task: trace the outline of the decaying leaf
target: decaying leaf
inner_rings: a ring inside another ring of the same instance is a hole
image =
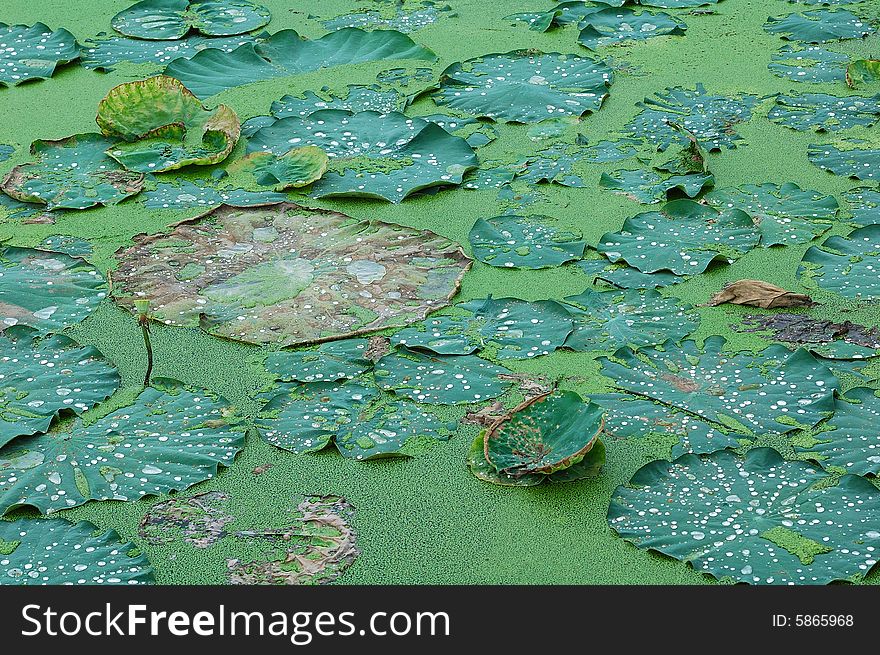
[[[880,328],[868,327],[848,321],[839,322],[811,317],[805,314],[781,312],[767,315],[752,315],[743,317],[743,323],[751,327],[743,331],[771,331],[774,339],[804,346],[824,357],[832,353],[842,354],[847,351],[856,359],[861,349],[866,349],[869,357],[872,350],[880,349]],[[849,344],[852,348],[836,348],[829,350],[834,342]]]
[[[761,280],[744,279],[726,285],[722,290],[712,296],[707,305],[716,306],[725,303],[754,306],[766,309],[788,307],[795,307],[812,306],[814,303],[809,295],[792,292]]]
[[[139,536],[149,544],[173,544],[182,540],[204,550],[227,534],[226,526],[236,519],[225,512],[225,506],[230,497],[225,492],[213,491],[199,494],[189,497],[178,497],[153,505],[141,521],[139,528]]]

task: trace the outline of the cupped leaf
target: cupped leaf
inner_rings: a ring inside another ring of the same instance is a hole
[[[29,520],[22,519],[13,521],[0,521],[0,585],[127,585],[152,584],[153,570],[145,556],[138,553],[134,544],[122,541],[115,531],[100,532],[94,524],[87,521],[73,523],[64,519]]]
[[[880,60],[875,60],[860,59],[854,61],[847,66],[846,71],[846,81],[849,87],[854,88],[858,88],[865,85],[880,83]]]
[[[586,14],[579,24],[581,30],[578,40],[580,44],[592,50],[603,46],[617,44],[625,41],[642,40],[657,36],[670,35],[683,35],[688,26],[683,21],[664,12],[636,12],[628,8],[619,8],[611,7]]]
[[[265,7],[243,0],[142,0],[115,15],[111,21],[112,28],[124,35],[140,39],[155,40],[181,39],[193,29],[207,36],[234,36],[257,29],[268,24],[272,15]]]
[[[341,110],[325,110],[315,112],[304,118],[294,117],[285,118],[259,130],[248,141],[248,151],[270,152],[280,156],[295,147],[315,146],[323,150],[330,159],[329,169],[311,191],[315,197],[369,197],[399,202],[414,192],[434,187],[460,184],[464,174],[478,164],[471,147],[462,139],[452,135],[433,123],[394,112],[386,114],[370,111],[354,113]]]
[[[817,93],[794,96],[777,96],[774,106],[767,115],[770,120],[795,130],[837,131],[858,126],[870,127],[875,124],[880,116],[880,95],[872,98],[857,96],[842,97],[826,94]]]
[[[612,73],[609,67],[590,58],[556,53],[538,53],[515,51],[504,54],[490,54],[451,65],[443,72],[438,93],[434,97],[435,103],[477,116],[502,121],[533,123],[552,117],[564,115],[579,116],[585,113],[598,111],[612,81]]]
[[[44,204],[50,209],[85,209],[100,205],[114,205],[142,190],[144,183],[144,174],[126,170],[104,152],[113,145],[113,141],[101,135],[89,133],[77,135],[54,141],[36,140],[31,146],[31,152],[38,161],[17,166],[7,174],[0,187],[9,196],[19,201]]]
[[[43,23],[36,23],[32,26],[22,25],[10,25],[0,22],[0,80],[0,86],[6,87],[15,86],[27,81],[51,78],[57,67],[77,59],[81,55],[74,36],[64,28],[53,31]]]
[[[166,324],[202,328],[214,335],[254,343],[272,343],[280,346],[299,345],[348,337],[419,321],[430,312],[447,305],[471,263],[457,244],[433,233],[374,221],[357,221],[340,213],[308,209],[288,203],[254,208],[221,207],[202,216],[179,223],[170,233],[135,237],[135,245],[116,254],[119,264],[113,278],[116,297],[129,307],[136,298],[150,298],[152,317]]]
[[[354,378],[373,367],[369,352],[370,346],[369,339],[349,339],[323,344],[313,350],[282,351],[271,353],[266,361],[266,369],[275,375],[276,379],[288,382],[335,382],[341,380]]]
[[[796,82],[819,83],[843,80],[849,59],[847,55],[827,50],[818,46],[797,47],[789,44],[784,46],[774,55],[768,69],[776,75]]]
[[[864,142],[844,141],[845,148],[841,149],[832,144],[822,145],[811,144],[808,148],[808,159],[820,168],[834,174],[860,180],[880,180],[880,149],[873,149],[866,147]]]
[[[491,266],[506,268],[538,269],[558,266],[568,261],[582,258],[586,244],[578,230],[560,226],[558,221],[546,216],[528,216],[504,215],[486,219],[478,219],[470,230],[469,239],[476,259]]]
[[[690,200],[677,200],[665,204],[661,210],[639,214],[626,220],[620,232],[603,235],[597,249],[613,262],[622,260],[642,272],[670,271],[677,275],[703,273],[713,260],[721,259],[730,263],[757,245],[759,238],[749,215],[738,209],[730,209],[720,212]]]
[[[136,500],[145,496],[181,490],[213,477],[220,465],[228,466],[244,444],[244,432],[229,423],[232,408],[226,401],[203,391],[188,388],[175,381],[157,379],[128,406],[118,409],[87,426],[76,422],[69,433],[57,432],[19,438],[0,449],[0,513],[21,506],[33,506],[46,514],[80,505],[92,500]]]
[[[844,193],[843,197],[850,205],[853,216],[852,221],[863,226],[876,224],[880,224],[880,191],[867,187],[857,187]]]
[[[801,277],[811,279],[821,288],[835,292],[847,298],[870,299],[880,298],[880,278],[877,273],[877,264],[880,253],[880,225],[870,225],[856,230],[846,237],[834,236],[829,238],[820,246],[812,246],[805,253],[797,274]]]
[[[664,176],[649,170],[621,170],[610,174],[603,172],[600,177],[599,188],[613,191],[626,196],[635,201],[646,204],[652,204],[664,201],[669,197],[670,192],[676,191],[690,198],[698,196],[705,187],[710,187],[714,185],[714,176],[709,173],[696,173],[681,175]]]
[[[622,537],[641,548],[654,550],[692,564],[695,569],[718,578],[753,584],[826,584],[833,581],[863,578],[876,562],[875,550],[880,544],[880,533],[875,529],[880,515],[880,492],[867,481],[851,474],[835,481],[808,463],[784,461],[776,451],[768,448],[755,448],[742,457],[726,450],[703,456],[686,455],[672,462],[654,461],[638,471],[627,486],[617,487],[608,512],[609,525]]]
[[[319,180],[328,168],[329,159],[326,153],[316,146],[305,146],[294,148],[281,155],[276,155],[270,152],[254,152],[237,161],[229,168],[230,172],[237,171],[245,171],[251,173],[259,184],[265,186],[273,186],[276,191],[307,186]]]
[[[840,10],[819,9],[800,13],[794,13],[778,18],[770,17],[764,25],[765,31],[772,34],[780,34],[784,39],[815,44],[836,40],[862,38],[872,33],[874,29],[869,21],[865,20],[846,10]]]

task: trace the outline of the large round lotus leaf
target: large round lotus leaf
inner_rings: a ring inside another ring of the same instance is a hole
[[[862,226],[880,224],[880,191],[867,187],[858,187],[848,191],[843,194],[843,198],[850,204],[853,215],[852,221]]]
[[[432,414],[407,401],[399,401],[379,406],[375,411],[362,414],[341,434],[335,440],[337,448],[345,457],[361,460],[365,460],[407,455],[408,444],[415,443],[421,439],[446,440],[452,435],[449,426]]]
[[[683,35],[688,26],[683,21],[663,12],[635,12],[628,8],[607,8],[587,14],[579,24],[581,30],[578,40],[580,44],[594,51],[598,47],[634,40],[644,40],[655,36],[670,35]]]
[[[871,299],[880,298],[880,280],[878,260],[880,253],[880,225],[870,225],[856,230],[846,237],[834,236],[829,238],[820,246],[813,246],[805,252],[798,276],[812,278],[821,288],[838,293],[846,298]]]
[[[666,200],[670,192],[675,190],[690,198],[695,197],[701,193],[706,186],[710,187],[714,185],[714,176],[709,173],[696,173],[683,175],[661,176],[653,171],[645,170],[621,170],[610,174],[603,172],[600,177],[599,188],[607,189],[626,196],[637,202],[648,204],[653,204]]]
[[[202,328],[212,334],[242,341],[289,346],[342,338],[419,321],[430,312],[447,305],[471,263],[457,244],[433,233],[374,221],[357,221],[340,213],[307,209],[290,204],[240,209],[223,206],[205,215],[179,223],[170,233],[135,237],[135,246],[117,253],[119,265],[114,274],[114,292],[127,307],[137,298],[150,298],[152,317],[166,324]]]
[[[840,149],[833,145],[810,145],[807,152],[809,160],[820,168],[836,175],[845,176],[860,180],[880,180],[880,149],[874,149],[866,148],[862,142],[843,142],[847,145],[847,149]]]
[[[479,402],[499,396],[511,386],[512,382],[502,376],[511,374],[508,369],[493,364],[474,355],[434,356],[414,352],[388,354],[375,364],[374,374],[377,384],[382,388],[421,403],[446,405]]]
[[[635,353],[628,348],[619,349],[612,358],[600,358],[603,374],[611,379],[615,387],[656,400],[706,419],[741,431],[750,430],[757,434],[772,433],[782,434],[804,426],[814,426],[834,411],[834,394],[840,384],[826,367],[805,350],[799,349],[793,353],[783,346],[774,345],[759,353],[727,353],[722,351],[726,341],[721,335],[707,338],[701,351],[694,341],[688,340],[679,345],[668,343],[662,348],[647,348]]]
[[[62,253],[24,248],[8,247],[0,249],[0,332],[13,325],[28,325],[44,332],[55,332],[80,322],[88,316],[106,296],[106,286],[103,276],[92,266],[81,259]]]
[[[276,191],[307,186],[320,179],[327,169],[330,160],[323,150],[314,146],[296,147],[281,155],[276,155],[270,152],[254,152],[239,160],[229,167],[229,171],[247,171],[255,177],[257,183],[264,186],[273,186]]]
[[[112,17],[111,24],[115,30],[127,36],[150,40],[166,40],[182,38],[192,29],[209,36],[233,36],[254,30],[267,24],[272,16],[266,8],[243,0],[142,0]]]
[[[133,543],[123,543],[115,531],[99,532],[94,524],[84,521],[75,524],[64,519],[0,521],[0,585],[124,585],[149,584],[153,582],[153,571],[146,557],[139,553]]]
[[[46,204],[49,209],[85,209],[99,205],[113,205],[140,192],[144,183],[144,174],[126,170],[104,152],[114,144],[102,135],[89,133],[77,135],[54,141],[36,140],[30,150],[38,161],[17,166],[7,175],[0,186],[5,193],[15,199],[25,202]]]
[[[874,29],[869,21],[863,19],[848,11],[838,10],[819,9],[800,13],[794,13],[778,18],[769,17],[763,28],[771,34],[780,34],[784,39],[816,44],[843,39],[862,38],[872,33]]]
[[[34,506],[45,514],[74,507],[92,500],[136,500],[144,496],[182,490],[215,476],[219,465],[229,466],[236,454],[244,446],[244,432],[226,423],[232,409],[226,401],[202,391],[192,390],[174,381],[154,379],[154,386],[145,389],[133,402],[86,426],[78,422],[68,432],[56,432],[20,438],[0,449],[0,513],[19,506]]]
[[[703,197],[704,202],[719,209],[740,209],[751,216],[761,236],[761,245],[766,246],[807,242],[827,231],[836,217],[839,207],[834,197],[810,190],[803,190],[797,184],[789,182],[780,186],[770,183],[715,190]]]
[[[768,67],[775,75],[786,78],[792,81],[814,83],[831,82],[843,80],[849,59],[847,55],[827,50],[818,46],[796,47],[792,45],[786,45],[772,56],[772,60]]]
[[[232,109],[223,104],[210,111],[185,87],[176,79],[162,75],[115,86],[99,104],[96,120],[104,135],[125,140],[110,147],[107,153],[130,170],[155,173],[179,168],[193,164],[215,164],[224,160],[234,148],[240,134],[239,119]]]
[[[54,73],[57,66],[77,59],[80,54],[74,35],[64,29],[53,31],[43,23],[36,23],[32,26],[22,25],[10,25],[0,22],[0,86],[4,87],[15,86],[23,82],[50,78]]]
[[[235,207],[258,206],[285,202],[287,198],[286,194],[267,191],[258,192],[239,189],[216,189],[199,182],[180,179],[173,183],[159,183],[153,191],[144,192],[144,206],[151,209],[179,209],[201,207],[208,209],[224,204]]]
[[[205,49],[214,48],[228,53],[245,44],[254,42],[254,37],[247,35],[231,37],[204,37],[194,33],[184,38],[172,41],[151,41],[115,36],[101,35],[97,38],[84,41],[80,63],[85,68],[106,72],[112,71],[114,66],[122,62],[129,62],[139,64],[160,64],[165,65],[177,59],[183,58],[188,59]]]
[[[322,25],[329,30],[337,30],[342,28],[353,27],[395,29],[407,33],[421,29],[438,21],[444,13],[451,12],[452,8],[447,4],[442,5],[429,0],[420,2],[410,2],[401,1],[393,3],[385,3],[382,10],[364,9],[351,13],[344,14],[331,19],[322,21]]]
[[[292,148],[315,146],[326,152],[330,160],[329,171],[311,188],[314,197],[369,197],[399,202],[412,193],[432,187],[459,184],[467,171],[477,166],[477,158],[465,140],[450,134],[436,124],[394,112],[386,114],[370,111],[354,113],[333,109],[314,112],[305,118],[287,117],[261,129],[248,140],[248,150],[282,155]]]
[[[571,391],[557,391],[526,401],[488,429],[484,436],[485,458],[500,473],[515,477],[535,473],[550,474],[567,468],[581,461],[598,439],[603,427],[603,409],[596,404],[584,402],[579,395]]]
[[[737,448],[740,444],[733,435],[725,434],[716,427],[685,412],[628,394],[614,393],[591,394],[589,400],[601,406],[605,415],[604,433],[614,438],[642,437],[654,434],[676,437],[679,441],[672,446],[672,458],[687,453],[708,453],[728,448]]]
[[[872,98],[853,96],[842,97],[826,94],[817,93],[794,96],[777,96],[774,106],[768,114],[770,120],[795,130],[837,131],[858,126],[872,126],[880,117],[880,96]]]
[[[759,236],[749,215],[737,208],[718,212],[712,208],[690,200],[678,200],[666,203],[660,211],[643,213],[627,219],[620,232],[604,234],[596,248],[613,262],[622,260],[642,272],[670,271],[676,275],[697,274],[704,272],[713,260],[721,259],[730,263],[758,244]]]
[[[563,227],[554,219],[544,216],[528,216],[505,215],[487,219],[478,219],[468,235],[476,259],[491,266],[509,268],[536,269],[554,267],[582,257],[586,243],[577,229]]]
[[[565,342],[565,347],[577,351],[603,350],[612,347],[630,346],[636,348],[652,345],[658,345],[668,340],[679,342],[698,327],[700,319],[690,305],[682,303],[673,297],[666,298],[653,290],[643,291],[632,289],[625,291],[607,291],[601,292],[587,289],[583,293],[565,298],[574,321],[574,329]]]
[[[702,84],[696,84],[694,91],[679,87],[667,88],[665,92],[656,94],[654,98],[647,98],[638,105],[645,109],[626,125],[632,135],[646,139],[663,151],[672,144],[687,146],[689,142],[686,134],[674,126],[681,126],[710,150],[719,150],[723,147],[734,148],[743,138],[733,130],[736,125],[750,119],[752,109],[758,101],[756,96],[743,94],[735,98],[707,94]]]
[[[491,54],[454,64],[447,68],[441,76],[440,91],[433,97],[437,104],[478,116],[500,121],[534,123],[553,117],[564,115],[579,116],[587,112],[597,112],[608,93],[613,74],[609,67],[590,58],[556,53],[539,53],[515,51],[505,54]]]
[[[281,30],[258,44],[247,43],[229,53],[218,49],[205,49],[189,59],[176,59],[166,67],[165,74],[177,78],[200,98],[205,98],[235,87],[260,81],[291,76],[341,65],[401,59],[435,60],[436,56],[432,51],[417,44],[404,34],[393,30],[377,30],[369,32],[354,28],[344,28],[314,40],[305,39],[293,30]]]
[[[620,536],[642,548],[655,550],[693,565],[696,570],[724,579],[753,584],[824,584],[837,580],[862,579],[876,562],[876,548],[880,547],[880,532],[876,530],[880,516],[880,492],[863,478],[848,474],[835,483],[820,470],[804,462],[785,462],[776,451],[768,448],[755,448],[742,457],[726,450],[703,456],[686,455],[673,462],[654,461],[635,473],[629,486],[619,486],[609,506],[608,523]]]
[[[7,330],[0,338],[0,448],[17,437],[47,431],[53,419],[63,410],[80,414],[107,398],[119,387],[120,377],[115,367],[104,359],[100,352],[92,346],[83,347],[61,334],[41,339],[36,331],[23,327],[14,327]]]
[[[330,382],[354,378],[373,367],[369,358],[369,339],[348,339],[324,344],[313,350],[281,351],[270,354],[266,361],[266,368],[275,375],[276,379],[288,382]]]

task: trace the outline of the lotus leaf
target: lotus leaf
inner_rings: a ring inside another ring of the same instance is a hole
[[[861,180],[880,180],[880,149],[873,149],[865,148],[863,143],[848,141],[845,149],[840,149],[833,145],[810,145],[808,149],[808,158],[815,165],[834,174]]]
[[[849,58],[847,55],[827,50],[818,46],[796,47],[790,44],[782,47],[777,54],[773,55],[772,60],[768,67],[775,75],[786,78],[793,81],[813,83],[832,82],[843,79]]]
[[[701,193],[705,187],[710,187],[714,185],[714,175],[706,173],[698,173],[682,175],[662,176],[652,171],[642,170],[619,170],[612,175],[602,172],[599,182],[599,187],[624,195],[637,202],[648,204],[658,203],[666,200],[670,192],[677,191],[690,198],[695,197]]]
[[[235,36],[265,26],[271,19],[270,12],[266,8],[244,0],[143,0],[116,14],[111,21],[113,28],[124,35],[140,39],[155,40],[170,40],[184,38],[192,29],[208,36]]]
[[[315,350],[281,351],[270,354],[266,361],[266,367],[279,380],[290,382],[335,382],[341,380],[354,378],[373,367],[369,358],[369,339],[349,339],[322,344]]]
[[[286,95],[279,100],[272,103],[270,113],[277,119],[293,116],[305,117],[316,111],[326,109],[340,109],[353,112],[364,111],[376,111],[382,113],[388,113],[394,111],[401,112],[406,108],[409,99],[394,88],[384,89],[376,85],[370,86],[349,85],[345,97],[328,94],[327,98],[322,97],[310,91],[306,91],[302,97]]]
[[[53,75],[57,67],[72,61],[81,56],[74,35],[64,29],[53,31],[43,23],[36,23],[32,26],[22,25],[10,25],[0,22],[0,86],[7,87],[14,86],[32,80],[48,79]]]
[[[627,8],[616,8],[612,7],[586,14],[580,23],[581,30],[578,40],[580,44],[594,51],[598,47],[634,40],[644,40],[652,37],[666,35],[683,35],[688,26],[683,21],[664,12],[636,12]]]
[[[858,126],[872,126],[880,117],[880,95],[872,98],[856,96],[841,97],[817,93],[794,96],[777,96],[775,105],[770,111],[768,116],[772,121],[796,130],[837,131]]]
[[[844,39],[862,38],[872,33],[873,29],[870,22],[859,17],[849,11],[839,10],[818,9],[801,13],[794,13],[778,18],[769,17],[763,28],[769,33],[782,35],[783,39],[815,44]]]
[[[393,16],[389,16],[387,11],[366,9],[322,21],[322,25],[329,30],[336,30],[349,27],[394,29],[406,33],[412,32],[435,23],[442,18],[443,14],[451,11],[451,7],[447,5],[439,5],[435,2],[427,1],[408,3],[403,0],[395,3]]]
[[[528,216],[504,215],[486,219],[478,219],[468,235],[476,259],[491,266],[507,268],[538,269],[558,266],[568,261],[582,258],[585,244],[577,230],[560,226],[557,220],[544,216]]]
[[[15,149],[13,146],[8,145],[4,144],[0,144],[0,163],[8,159],[14,153]]]
[[[863,85],[880,82],[880,60],[870,60],[860,59],[854,61],[847,66],[846,73],[846,80],[848,85],[852,88],[857,88]]]
[[[395,333],[391,339],[392,344],[403,346],[411,350],[423,350],[442,355],[467,355],[482,349],[484,345],[483,337],[480,332],[481,322],[477,320],[471,315],[463,316],[440,316],[428,319],[419,324],[404,329]]]
[[[224,204],[234,207],[243,207],[256,206],[285,202],[287,198],[285,194],[267,191],[257,192],[238,189],[216,189],[209,186],[203,186],[199,183],[186,180],[179,180],[177,185],[170,183],[159,183],[154,191],[149,191],[144,194],[144,207],[155,209],[180,209],[198,207],[202,207],[206,209]]]
[[[867,187],[858,187],[848,191],[843,194],[844,199],[852,206],[852,210],[853,216],[852,221],[863,226],[876,224],[880,224],[880,191]]]
[[[434,415],[407,401],[399,401],[379,406],[375,411],[360,416],[340,435],[335,440],[336,446],[345,457],[361,460],[375,459],[408,454],[407,450],[410,444],[419,439],[447,440],[451,435],[450,428]]]
[[[304,146],[292,149],[281,155],[276,155],[270,152],[254,152],[239,160],[228,169],[232,171],[246,171],[254,176],[258,184],[265,186],[274,186],[275,191],[283,191],[287,189],[307,186],[319,180],[326,171],[329,164],[329,159],[326,153],[316,146]]]
[[[590,281],[594,284],[601,281],[619,289],[654,289],[672,285],[682,282],[685,278],[676,275],[668,271],[660,271],[648,274],[626,265],[614,264],[604,259],[597,260],[591,259],[578,262],[578,266],[593,279]]]
[[[880,225],[870,225],[856,230],[846,237],[834,236],[829,238],[820,246],[812,246],[805,252],[798,276],[812,278],[820,288],[835,292],[847,298],[870,299],[880,298],[880,276],[878,276],[878,255],[880,255]]]
[[[84,41],[81,58],[82,66],[89,69],[108,72],[121,62],[129,62],[139,64],[158,64],[165,65],[177,59],[189,59],[199,52],[209,48],[217,49],[228,53],[245,44],[254,43],[255,39],[251,34],[231,37],[206,37],[195,34],[191,34],[185,38],[172,41],[151,41],[115,36],[101,35],[97,38]]]

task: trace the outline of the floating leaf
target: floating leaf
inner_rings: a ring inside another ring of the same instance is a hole
[[[321,110],[305,118],[289,117],[261,129],[248,140],[248,151],[263,151],[281,155],[293,148],[308,145],[322,149],[330,159],[330,169],[312,189],[314,197],[372,197],[398,203],[414,192],[432,187],[460,184],[463,174],[477,165],[477,160],[471,148],[463,139],[453,136],[435,124],[395,112],[386,115],[371,111],[355,113],[339,110]]]
[[[546,216],[530,216],[504,215],[486,219],[478,219],[470,230],[469,239],[476,259],[491,266],[509,268],[538,269],[558,266],[568,261],[582,258],[586,243],[577,229],[561,227],[558,221]]]
[[[43,23],[36,23],[32,26],[22,25],[10,25],[0,22],[0,86],[6,87],[15,86],[27,81],[51,78],[57,67],[77,59],[80,54],[75,38],[70,32],[64,29],[53,31]]]
[[[75,257],[80,257],[84,258],[89,256],[93,253],[93,249],[92,245],[89,241],[75,237],[63,235],[52,235],[43,240],[39,245],[39,249],[54,252],[58,252]],[[101,298],[106,294],[100,293],[97,298]],[[53,279],[53,287],[57,284],[57,280]],[[91,276],[99,275],[96,270]],[[4,293],[0,291],[0,298]],[[80,299],[76,299],[82,303]]]
[[[880,330],[876,327],[869,328],[848,321],[838,322],[822,319],[816,319],[804,314],[796,313],[779,312],[767,315],[745,316],[742,323],[756,327],[744,331],[751,332],[765,330],[771,332],[774,340],[789,342],[794,345],[800,345],[823,357],[834,359],[840,358],[857,359],[873,356],[880,347]]]
[[[135,246],[118,253],[119,266],[114,275],[115,290],[120,300],[130,307],[132,300],[142,296],[152,300],[151,315],[163,323],[191,327],[200,326],[211,334],[254,343],[269,343],[286,346],[338,339],[414,322],[449,302],[471,262],[456,244],[433,233],[374,221],[357,221],[339,213],[308,209],[287,203],[263,207],[240,209],[223,206],[201,217],[182,221],[170,233],[135,237]]]
[[[785,45],[773,57],[767,68],[776,75],[793,81],[813,83],[832,82],[843,79],[849,56],[816,46],[798,47],[791,45]]]
[[[869,98],[857,96],[840,97],[826,94],[817,93],[794,96],[777,96],[773,107],[767,116],[770,120],[792,129],[803,131],[814,129],[819,132],[826,131],[837,131],[858,126],[870,127],[875,124],[880,116],[880,96]]]
[[[856,223],[863,226],[867,225],[880,224],[880,191],[867,187],[857,187],[844,193],[843,197],[852,207],[853,218],[851,220]]]
[[[707,304],[711,307],[726,303],[754,306],[766,309],[788,307],[812,306],[814,303],[808,295],[792,292],[761,280],[743,279],[724,286],[722,290],[712,296]]]
[[[860,18],[849,11],[839,10],[818,9],[801,13],[794,13],[778,18],[769,17],[763,28],[769,33],[782,35],[783,39],[815,44],[842,39],[852,39],[864,37],[872,33],[873,29],[869,21]]]
[[[639,214],[626,220],[620,232],[607,234],[602,237],[597,249],[614,262],[622,260],[644,273],[667,270],[678,275],[703,273],[713,260],[721,259],[730,263],[757,245],[759,237],[749,216],[738,208],[720,212],[690,200],[677,200],[665,204],[661,210]]]
[[[535,123],[551,117],[563,115],[579,116],[585,113],[597,111],[608,94],[607,89],[612,80],[612,73],[609,67],[590,58],[556,53],[538,53],[515,51],[504,54],[491,54],[451,65],[443,72],[438,93],[434,97],[435,103],[477,116],[499,121]]]
[[[662,271],[646,274],[626,265],[614,264],[604,259],[598,260],[585,260],[578,262],[578,266],[586,273],[592,277],[591,283],[605,282],[618,289],[653,289],[672,285],[682,282],[684,278],[667,271]]]
[[[435,23],[446,13],[451,11],[451,7],[447,4],[442,6],[430,1],[424,1],[417,4],[412,10],[402,2],[395,3],[393,16],[388,16],[388,10],[380,10],[364,9],[351,13],[342,15],[332,19],[322,21],[322,26],[331,31],[349,27],[394,29],[406,33],[412,32]]]
[[[608,517],[610,526],[622,537],[640,547],[654,550],[692,564],[696,570],[721,578],[754,584],[824,584],[837,580],[862,578],[875,563],[874,549],[879,545],[876,527],[880,509],[877,489],[864,479],[848,474],[835,483],[820,470],[804,462],[786,462],[771,448],[755,448],[742,457],[724,450],[706,456],[686,455],[673,462],[654,461],[638,471],[627,486],[618,487],[611,501]]]
[[[218,49],[205,49],[189,59],[177,59],[167,66],[165,74],[178,79],[201,99],[235,87],[260,81],[291,76],[346,64],[402,59],[435,60],[436,56],[432,51],[416,44],[406,35],[394,30],[377,30],[368,32],[355,28],[344,28],[314,40],[305,39],[293,30],[281,30],[258,44],[248,43],[228,53]]]
[[[741,431],[748,429],[758,434],[769,433],[783,434],[799,427],[815,425],[834,411],[834,392],[840,385],[830,371],[805,350],[800,349],[793,353],[778,344],[757,353],[722,353],[726,340],[719,335],[707,338],[701,352],[694,341],[686,340],[680,346],[665,344],[664,349],[641,349],[638,354],[626,347],[614,353],[614,359],[600,358],[603,374],[610,378],[617,388],[653,399],[722,425],[735,425]]]
[[[28,504],[46,513],[77,506],[92,500],[136,500],[144,496],[182,490],[214,476],[220,464],[228,466],[244,444],[244,433],[230,426],[226,420],[231,409],[227,402],[169,380],[154,380],[155,387],[147,387],[131,405],[118,409],[86,427],[77,421],[70,433],[59,432],[20,438],[0,449],[0,513]]]
[[[15,148],[12,146],[4,144],[0,144],[0,163],[8,159],[15,152]]]
[[[683,21],[663,12],[636,12],[627,8],[612,8],[587,13],[579,24],[581,30],[578,40],[580,44],[592,50],[604,46],[635,40],[644,40],[652,37],[666,35],[683,35],[688,26]]]
[[[569,311],[574,319],[574,330],[565,342],[565,347],[577,351],[603,350],[608,347],[630,346],[634,348],[661,344],[668,340],[678,342],[697,328],[699,324],[699,316],[689,311],[693,308],[673,298],[665,298],[654,290],[642,291],[637,290],[600,292],[588,289],[580,294],[566,297],[565,301],[571,304]]]
[[[111,21],[112,28],[125,35],[139,39],[156,40],[181,39],[193,30],[209,36],[234,36],[257,29],[269,23],[272,14],[264,7],[242,0],[142,0],[115,15]]]
[[[267,370],[274,374],[276,379],[288,382],[331,382],[354,378],[372,367],[372,363],[369,359],[369,339],[349,339],[322,344],[316,350],[282,351],[271,353],[266,361]]]
[[[376,111],[382,113],[388,113],[393,111],[402,112],[408,104],[408,98],[396,89],[392,88],[387,90],[377,86],[368,86],[348,85],[346,97],[329,94],[326,99],[310,91],[306,91],[301,98],[287,94],[279,100],[273,102],[270,111],[273,116],[280,119],[292,116],[305,117],[316,111],[327,109],[338,109],[355,112],[364,111]]]
[[[108,72],[121,62],[129,62],[137,64],[160,64],[165,65],[177,59],[188,59],[205,49],[212,48],[228,53],[245,44],[256,42],[252,35],[243,35],[231,37],[206,37],[195,34],[191,34],[182,39],[170,41],[151,41],[115,36],[108,36],[102,33],[97,38],[84,41],[80,63],[84,68]]]
[[[235,517],[228,514],[225,506],[230,496],[223,492],[214,491],[198,494],[188,498],[176,497],[153,505],[141,521],[139,527],[139,537],[150,544],[174,544],[184,542],[201,549],[207,548],[227,535],[226,526],[234,521]]]
[[[144,183],[144,174],[126,170],[104,152],[114,143],[99,134],[90,133],[77,135],[54,141],[36,140],[31,146],[31,152],[38,161],[17,166],[8,173],[0,186],[6,194],[19,201],[44,204],[50,209],[85,209],[99,205],[114,205],[131,196],[140,192]]]
[[[408,444],[419,439],[447,440],[451,435],[450,428],[437,417],[406,401],[399,401],[379,406],[373,413],[360,415],[346,430],[335,439],[336,446],[344,456],[359,460],[376,459],[407,454]]]
[[[637,154],[637,147],[643,143],[640,139],[635,139],[622,137],[614,141],[602,140],[580,150],[580,158],[591,163],[608,163],[620,161],[631,157]]]
[[[442,355],[465,355],[473,353],[479,350],[484,346],[483,337],[480,331],[481,321],[477,320],[471,315],[467,316],[441,316],[427,319],[422,323],[396,332],[391,338],[392,344],[403,346],[411,350],[423,350]]]
[[[580,160],[581,149],[577,146],[568,144],[554,144],[539,151],[536,156],[517,166],[517,179],[532,183],[549,182],[575,188],[588,186],[583,179],[573,171]]]
[[[239,160],[230,167],[230,171],[246,171],[254,175],[258,184],[265,186],[274,186],[275,191],[279,191],[307,186],[319,180],[326,171],[330,160],[326,153],[316,146],[304,146],[298,148],[294,148],[281,155],[276,155],[270,152],[254,152]]]
[[[599,182],[599,187],[624,195],[637,202],[648,204],[653,204],[666,200],[671,191],[677,191],[692,198],[700,194],[705,187],[711,187],[714,183],[714,175],[706,173],[668,176],[664,177],[652,171],[644,170],[619,170],[610,175],[602,172]]]
[[[873,180],[880,179],[880,149],[873,149],[865,148],[863,143],[846,141],[847,149],[842,150],[833,145],[808,145],[808,159],[820,168],[834,174],[861,180]]]
[[[147,558],[141,554],[134,555],[136,549],[133,543],[123,543],[115,531],[100,532],[95,525],[87,521],[73,523],[64,519],[34,520],[22,519],[13,521],[0,521],[0,548],[5,544],[13,544],[12,551],[0,550],[0,585],[128,585],[149,584],[153,583],[153,571]]]
[[[812,246],[806,251],[798,271],[799,276],[812,278],[819,287],[839,294],[847,298],[870,299],[880,298],[880,276],[878,276],[878,254],[880,254],[880,225],[870,225],[856,230],[846,237],[838,236],[829,237],[821,246]]]
[[[201,207],[208,209],[224,204],[235,207],[258,206],[285,202],[288,198],[285,194],[266,191],[258,192],[235,189],[216,189],[208,186],[204,186],[198,181],[192,181],[180,179],[173,183],[159,183],[154,191],[149,191],[144,194],[144,206],[151,209],[167,208],[178,209]]]
[[[845,79],[849,88],[856,88],[863,85],[880,82],[880,60],[872,60],[860,59],[854,61],[847,66]]]

